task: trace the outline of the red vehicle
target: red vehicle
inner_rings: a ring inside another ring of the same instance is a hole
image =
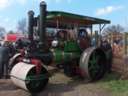
[[[24,39],[26,37],[24,35],[18,34],[8,34],[4,37],[4,41],[15,42],[19,39]]]

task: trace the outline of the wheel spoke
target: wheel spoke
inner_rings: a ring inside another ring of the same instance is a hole
[[[99,66],[98,62],[100,58],[96,53],[97,52],[93,52],[92,56],[89,62],[90,66],[89,65],[89,69],[91,73],[92,77],[95,77],[99,71],[100,70],[100,66]]]

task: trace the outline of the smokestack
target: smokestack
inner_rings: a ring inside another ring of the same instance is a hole
[[[43,47],[45,46],[43,45],[47,45],[45,44],[46,42],[46,13],[47,15],[46,8],[47,6],[45,2],[43,0],[40,4],[40,12],[39,25],[39,33],[40,39],[40,43],[42,46]]]
[[[33,41],[33,32],[34,20],[34,12],[33,11],[29,11],[28,14],[28,37],[30,41]]]

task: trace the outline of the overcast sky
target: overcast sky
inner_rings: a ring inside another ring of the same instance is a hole
[[[44,0],[46,1],[48,6],[48,10],[55,10],[71,12],[84,15],[101,18],[111,20],[112,24],[120,24],[124,26],[124,27],[128,26],[128,0]],[[39,10],[39,2],[42,0],[0,0],[0,26],[2,26],[6,28],[8,30],[15,30],[16,28],[17,21],[23,18],[27,18],[27,12],[30,10],[34,10],[36,15],[38,14]]]

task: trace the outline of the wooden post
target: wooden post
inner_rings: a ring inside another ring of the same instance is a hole
[[[113,38],[113,33],[110,33],[111,42],[110,40],[111,44],[112,48],[114,43]]]
[[[127,37],[128,33],[124,33],[124,55],[127,55]]]

